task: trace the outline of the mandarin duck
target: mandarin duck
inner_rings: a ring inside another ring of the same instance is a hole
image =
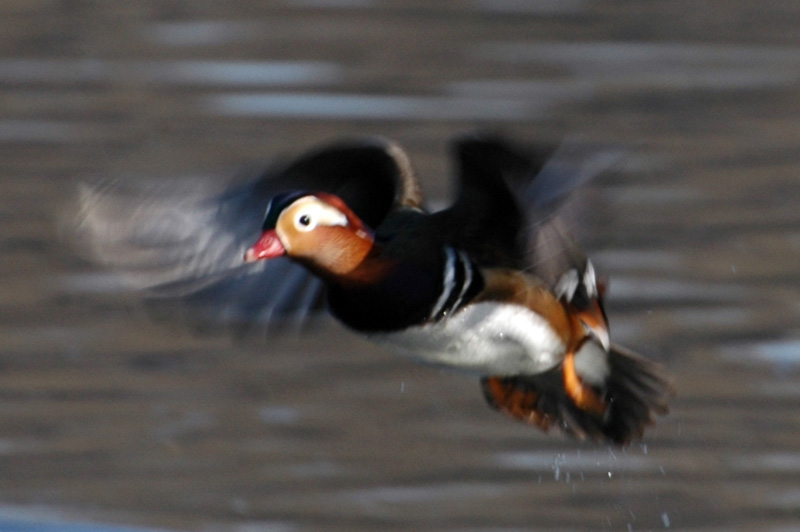
[[[125,270],[160,296],[178,296],[211,319],[273,322],[287,316],[303,318],[326,302],[330,313],[344,325],[391,350],[425,362],[459,369],[478,375],[484,397],[491,407],[546,431],[555,428],[578,438],[625,444],[642,437],[644,428],[666,412],[674,389],[664,367],[610,342],[603,287],[593,266],[555,212],[570,192],[597,171],[565,172],[550,161],[553,146],[522,149],[499,137],[470,134],[452,143],[460,190],[451,207],[434,212],[425,211],[420,185],[406,153],[396,143],[377,137],[327,145],[253,179],[228,188],[191,182],[183,188],[155,183],[132,210],[122,186],[83,189],[76,231],[99,260]]]

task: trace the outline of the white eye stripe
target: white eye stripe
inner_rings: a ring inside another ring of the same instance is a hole
[[[317,199],[313,197],[306,197],[295,202],[294,206],[298,207],[294,215],[293,225],[298,231],[307,232],[312,230],[319,225],[328,226],[347,226],[347,217],[340,211],[328,205],[322,203]]]

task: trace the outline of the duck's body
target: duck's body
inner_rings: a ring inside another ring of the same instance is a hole
[[[474,303],[444,321],[409,327],[401,331],[370,334],[369,338],[396,352],[433,364],[449,366],[482,375],[493,375],[504,376],[525,374],[532,375],[544,372],[556,366],[563,359],[566,349],[564,343],[542,316],[524,307],[495,302]]]
[[[640,435],[654,413],[664,412],[671,387],[656,365],[610,345],[607,322],[593,267],[571,239],[554,224],[536,228],[536,237],[548,232],[547,256],[530,258],[530,229],[524,208],[505,180],[512,177],[532,179],[541,168],[541,160],[527,159],[496,139],[468,139],[457,146],[463,187],[458,200],[450,209],[432,214],[421,213],[417,204],[419,186],[401,183],[415,180],[412,174],[402,175],[400,190],[415,190],[413,202],[400,194],[394,205],[372,231],[342,199],[327,193],[295,191],[277,196],[267,211],[262,238],[246,253],[248,262],[287,255],[319,276],[327,286],[330,312],[346,325],[394,351],[425,361],[480,374],[486,399],[496,408],[545,428],[555,424],[580,437],[607,438],[620,444]],[[394,145],[386,153],[398,153]]]
[[[661,367],[610,343],[602,293],[592,265],[553,215],[553,199],[562,197],[581,178],[566,175],[554,180],[541,171],[552,150],[521,152],[499,138],[467,137],[454,144],[461,184],[458,198],[450,208],[430,214],[423,210],[420,188],[406,154],[396,144],[382,140],[335,144],[303,157],[276,174],[220,196],[215,217],[227,220],[240,208],[251,225],[259,207],[266,208],[260,239],[246,251],[245,260],[251,263],[268,259],[266,268],[251,277],[234,291],[247,310],[261,305],[269,308],[270,316],[310,305],[318,285],[299,270],[284,268],[286,256],[319,279],[325,287],[329,311],[345,325],[392,350],[430,363],[448,366],[480,375],[485,398],[493,407],[544,429],[556,426],[577,437],[625,443],[640,436],[656,414],[664,414],[673,388]],[[197,275],[195,293],[219,292],[219,268],[217,273]],[[102,232],[97,197],[93,197],[83,223],[97,233]],[[156,224],[150,238],[172,243],[180,240]],[[140,223],[127,239],[140,244],[147,232]],[[234,243],[243,242],[245,216],[237,222]],[[194,243],[177,256],[200,255]],[[219,263],[220,249],[212,246],[206,253]],[[208,264],[194,256],[194,264]],[[203,280],[216,274],[214,283]]]
[[[504,269],[481,269],[472,262],[466,253],[445,246],[441,262],[432,257],[426,262],[395,262],[378,281],[371,279],[366,283],[331,280],[327,288],[331,313],[346,325],[363,333],[372,340],[396,352],[430,363],[449,366],[481,374],[511,375],[540,373],[553,367],[562,359],[566,349],[566,341],[561,337],[568,336],[569,318],[564,308],[537,278],[512,270]],[[380,269],[377,265],[372,268],[368,257],[363,268],[367,270]],[[376,260],[385,261],[383,254],[378,254]],[[404,295],[398,300],[398,292]]]

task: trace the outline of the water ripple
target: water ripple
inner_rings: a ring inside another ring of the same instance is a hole
[[[534,101],[526,99],[491,99],[456,96],[412,96],[324,93],[252,93],[248,94],[225,94],[204,98],[204,105],[211,113],[229,116],[247,116],[313,119],[390,120],[479,120],[516,121],[541,115],[548,106],[548,102]]]
[[[476,498],[483,499],[488,498],[495,499],[502,498],[505,492],[511,489],[508,485],[488,482],[480,483],[455,483],[413,486],[384,486],[347,492],[343,497],[363,505],[388,504],[401,504],[416,503],[437,500],[461,500],[469,498]]]
[[[473,0],[474,10],[492,13],[519,14],[558,15],[579,13],[585,11],[589,2],[586,0]]]
[[[540,452],[532,451],[496,453],[491,460],[501,467],[519,470],[553,471],[557,478],[560,471],[565,470],[576,472],[600,472],[611,475],[613,471],[635,471],[639,472],[654,471],[660,471],[661,467],[654,461],[644,456],[635,456],[627,454],[620,454],[609,450],[608,452],[596,451],[565,453]]]
[[[729,460],[733,469],[739,472],[758,473],[778,473],[795,474],[800,472],[800,453],[778,452],[780,453],[767,453],[753,454],[749,453],[745,456],[737,456]]]
[[[516,64],[533,62],[556,65],[577,76],[604,88],[645,86],[661,89],[734,89],[794,85],[800,78],[800,52],[797,48],[760,46],[722,45],[699,45],[682,43],[614,42],[564,42],[508,43],[483,43],[476,48],[477,56]]]
[[[179,47],[205,46],[250,40],[259,36],[261,28],[259,24],[249,21],[188,21],[156,23],[148,25],[141,29],[141,35],[147,40],[163,45]]]
[[[723,356],[730,360],[741,363],[767,363],[774,366],[789,369],[797,369],[800,365],[800,339],[789,338],[776,340],[732,345],[723,348]]]
[[[342,69],[333,63],[318,61],[215,61],[211,60],[119,61],[108,61],[92,59],[71,60],[53,59],[1,59],[0,64],[0,81],[19,83],[49,83],[142,82],[165,84],[244,86],[282,86],[299,84],[312,85],[337,83],[342,77]]]
[[[26,507],[0,506],[0,529],[4,532],[167,532],[166,529],[159,529],[92,523],[72,518],[57,509],[38,506]]]
[[[71,143],[76,143],[100,138],[100,134],[91,125],[71,122],[48,120],[0,120],[0,143],[18,142]]]
[[[613,281],[613,289],[614,299],[618,301],[649,301],[672,302],[716,302],[745,301],[754,291],[747,286],[725,283],[695,282],[682,280],[649,278],[617,275]]]

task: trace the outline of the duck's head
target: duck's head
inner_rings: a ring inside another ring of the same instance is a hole
[[[267,208],[261,238],[245,253],[245,262],[251,262],[285,256],[298,261],[323,276],[345,276],[359,266],[371,251],[374,243],[373,233],[338,196],[326,193],[288,192],[274,197]]]

